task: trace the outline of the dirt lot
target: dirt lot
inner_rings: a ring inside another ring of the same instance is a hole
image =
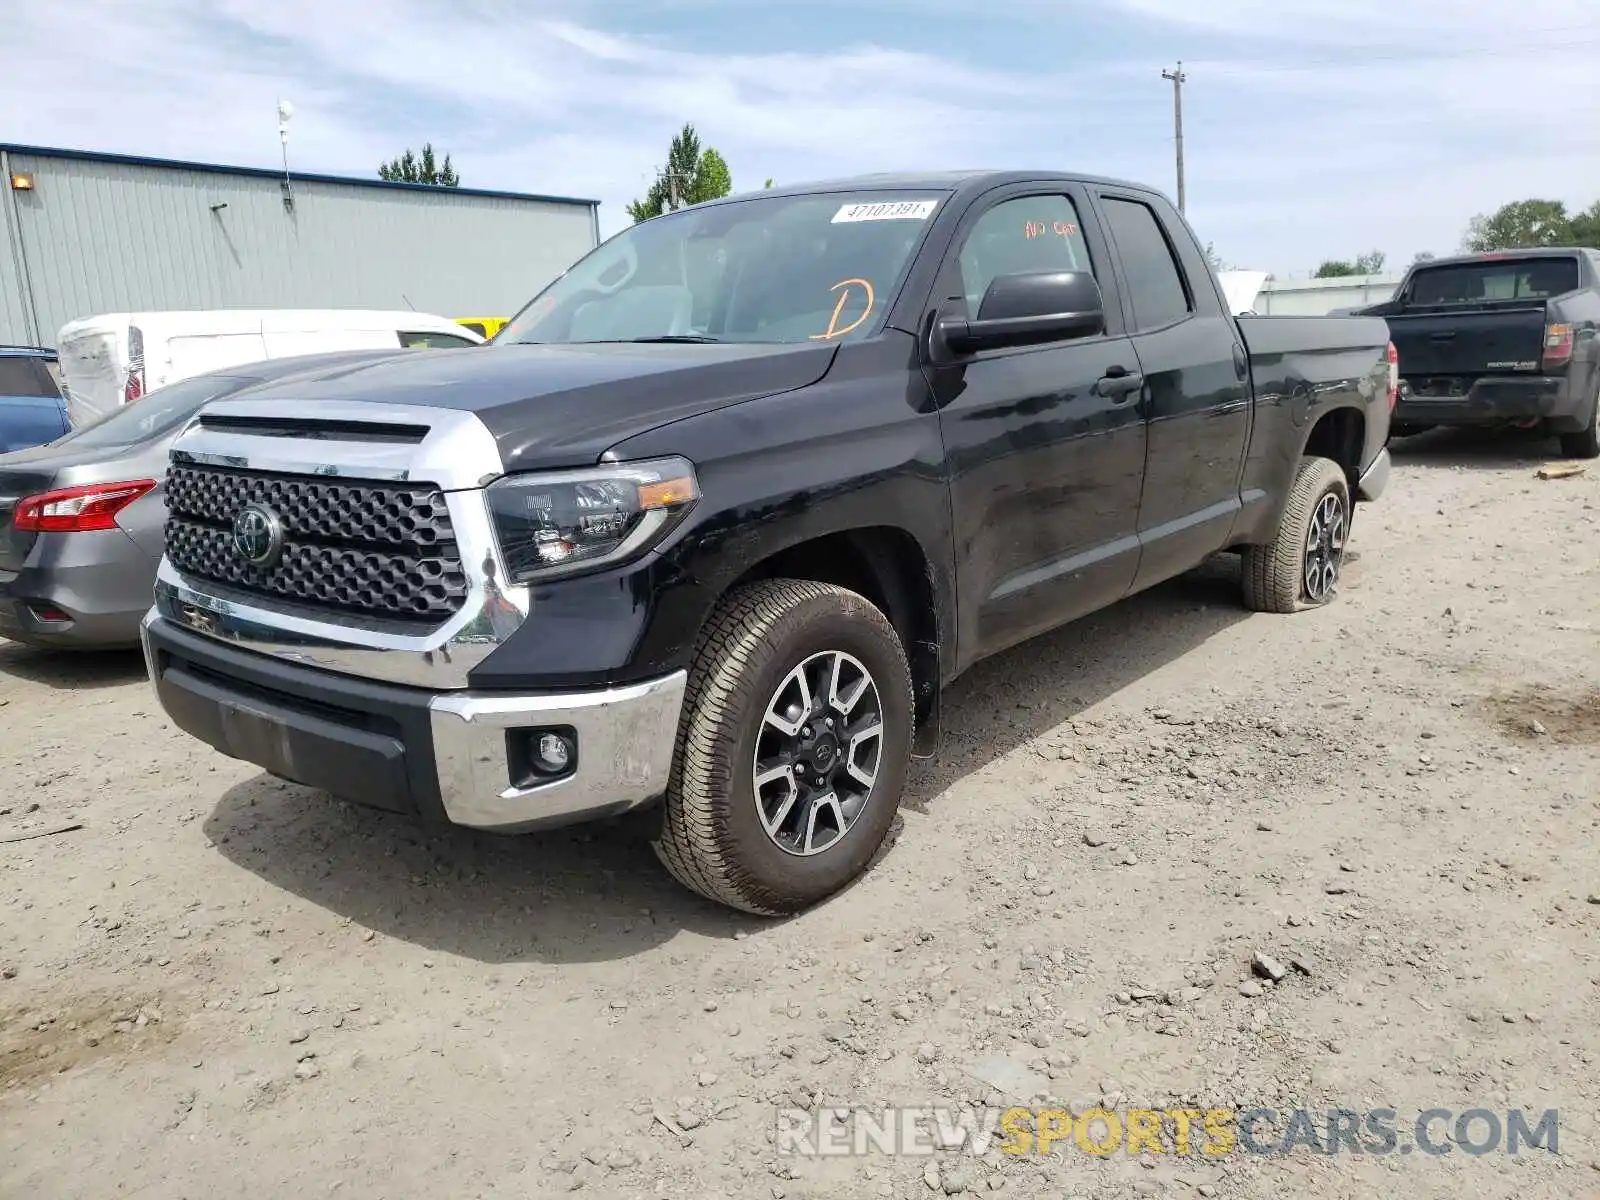
[[[895,844],[863,884],[802,918],[772,924],[734,916],[680,893],[657,866],[635,824],[516,840],[437,836],[272,780],[172,731],[153,704],[136,657],[60,658],[0,643],[0,835],[81,821],[76,831],[0,845],[0,1194],[9,1197],[525,1197],[570,1192],[619,1197],[916,1197],[970,1192],[1033,1197],[1582,1197],[1600,1194],[1600,671],[1596,522],[1600,472],[1549,483],[1533,477],[1551,445],[1425,435],[1404,451],[1386,501],[1359,514],[1344,592],[1332,608],[1285,619],[1243,613],[1231,559],[981,666],[951,694],[941,756],[920,766]],[[1560,1109],[1559,1152],[1258,1156],[1054,1154],[813,1159],[775,1153],[777,1106],[1003,1102],[967,1072],[1001,1056],[1063,1105],[1396,1109],[1401,1121],[1426,1108]],[[1257,951],[1286,966],[1277,986],[1251,979]]]

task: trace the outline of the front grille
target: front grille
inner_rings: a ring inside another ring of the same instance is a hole
[[[394,618],[438,621],[459,610],[468,588],[443,493],[430,485],[338,480],[174,464],[166,481],[166,550],[172,564],[184,573],[220,582],[242,591],[279,597],[307,605]],[[233,523],[240,510],[253,503],[278,515],[284,532],[282,556],[268,568],[255,567],[234,545]]]

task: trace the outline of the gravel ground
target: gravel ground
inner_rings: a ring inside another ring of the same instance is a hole
[[[267,778],[173,731],[151,700],[136,656],[58,657],[0,643],[0,835],[79,822],[82,828],[0,846],[0,1196],[23,1197],[523,1197],[572,1192],[621,1197],[912,1197],[997,1191],[1023,1197],[1581,1197],[1599,1193],[1600,782],[1595,527],[1600,468],[1560,482],[1535,479],[1547,443],[1431,434],[1405,445],[1386,501],[1359,514],[1343,593],[1332,608],[1287,618],[1245,614],[1230,558],[978,667],[950,693],[940,755],[919,765],[894,843],[864,883],[786,923],[748,920],[681,893],[655,864],[636,822],[523,839],[438,835]],[[1052,1154],[799,1158],[774,1149],[777,1106],[1007,1103],[1030,1090],[1066,1106],[1392,1108],[1405,1117],[1427,1108],[1560,1109],[1559,1150],[1503,1154],[1090,1155],[1067,1143]],[[1252,972],[1256,953],[1283,964],[1276,984]],[[981,1084],[996,1062],[1019,1079]]]

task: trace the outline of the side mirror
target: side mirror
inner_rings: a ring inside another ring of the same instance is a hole
[[[941,318],[937,330],[950,349],[958,353],[1023,346],[1098,335],[1105,327],[1102,295],[1094,276],[1086,271],[1020,272],[996,277],[986,291],[975,319]]]

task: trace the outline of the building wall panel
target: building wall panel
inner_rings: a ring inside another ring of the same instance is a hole
[[[453,189],[372,188],[354,184],[291,178],[294,204],[286,209],[279,177],[97,159],[10,153],[12,169],[34,174],[34,190],[14,193],[21,250],[26,257],[33,302],[47,345],[67,321],[103,312],[227,307],[404,309],[410,307],[448,317],[508,316],[596,243],[593,209],[586,203],[457,192]],[[25,341],[23,290],[0,279],[0,341]],[[0,269],[12,271],[10,238],[0,239]]]

